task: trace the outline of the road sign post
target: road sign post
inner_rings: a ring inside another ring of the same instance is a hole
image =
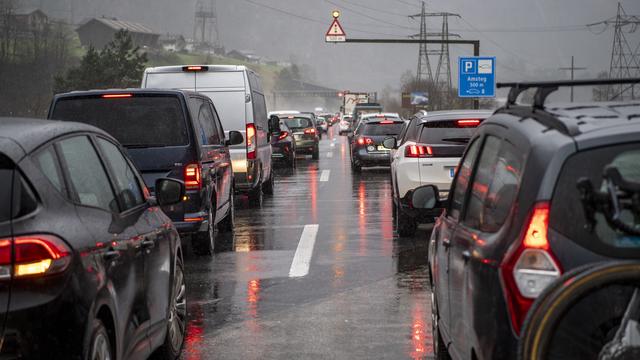
[[[496,57],[481,57],[475,56],[473,57],[460,57],[458,73],[459,78],[458,85],[458,96],[462,98],[490,98],[496,96]]]
[[[341,42],[346,42],[346,34],[340,23],[338,19],[340,15],[340,11],[335,10],[331,13],[334,19],[325,35],[325,42],[330,42],[334,43]]]

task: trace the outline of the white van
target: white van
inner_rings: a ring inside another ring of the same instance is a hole
[[[181,65],[147,68],[144,73],[142,88],[176,89],[196,91],[212,99],[225,132],[236,130],[243,133],[245,140],[243,144],[230,147],[236,191],[247,193],[251,202],[260,204],[262,193],[272,194],[274,177],[272,169],[270,137],[271,133],[269,126],[264,93],[259,75],[244,66],[226,65]]]

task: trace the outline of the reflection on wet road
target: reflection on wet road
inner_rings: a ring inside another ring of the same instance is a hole
[[[237,198],[235,233],[219,240],[215,258],[186,257],[189,320],[188,333],[183,359],[246,359],[355,358],[422,359],[432,355],[429,293],[427,275],[427,232],[421,229],[413,239],[398,239],[393,230],[391,188],[388,169],[365,170],[359,175],[351,174],[346,139],[330,131],[329,135],[322,138],[319,162],[300,157],[296,170],[278,169],[274,196],[265,198],[261,208],[249,208],[242,196]],[[290,277],[296,251],[313,236],[307,276]],[[308,235],[305,226],[317,224],[317,234]]]

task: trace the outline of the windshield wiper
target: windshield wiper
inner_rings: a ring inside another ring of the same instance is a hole
[[[443,141],[450,142],[465,143],[465,144],[469,142],[470,138],[462,137],[458,137],[460,138],[445,138],[441,140]]]
[[[164,144],[124,144],[123,146],[126,148],[130,148],[139,149],[144,148],[161,147],[165,147],[168,145]]]

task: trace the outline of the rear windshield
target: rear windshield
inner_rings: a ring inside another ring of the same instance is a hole
[[[614,230],[609,226],[601,213],[596,213],[596,224],[593,232],[586,230],[587,223],[577,184],[579,179],[588,178],[595,189],[605,190],[603,186],[603,172],[605,167],[609,165],[616,166],[625,180],[636,182],[640,182],[640,143],[629,144],[605,147],[581,152],[569,158],[564,165],[556,186],[551,206],[550,221],[550,227],[572,240],[587,248],[604,255],[617,256],[640,256],[640,237],[628,236]],[[630,211],[624,210],[621,215],[623,223],[640,225],[640,219],[635,218]]]
[[[61,99],[56,103],[50,118],[57,120],[82,122],[98,127],[109,133],[125,146],[132,146],[151,147],[187,145],[189,143],[187,129],[183,111],[180,100],[175,95],[161,96],[136,96],[129,98],[106,99],[99,97],[82,97]]]
[[[287,126],[291,129],[295,129],[308,128],[313,126],[311,120],[307,118],[294,118],[290,119],[286,119],[284,120]]]
[[[389,124],[385,124],[378,122],[374,123],[367,123],[362,125],[362,134],[374,136],[379,135],[387,135],[391,136],[400,134],[404,126],[404,122],[394,122]]]
[[[450,121],[432,121],[425,124],[420,136],[419,142],[427,144],[466,144],[475,132],[477,127],[459,127],[456,120],[452,120]]]

